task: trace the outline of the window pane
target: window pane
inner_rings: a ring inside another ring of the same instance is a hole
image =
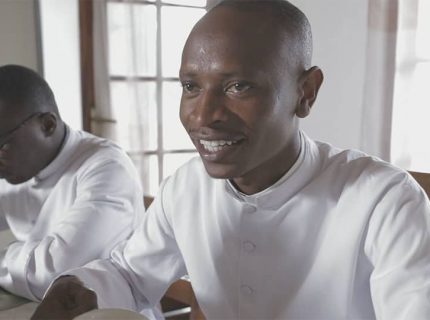
[[[428,147],[428,138],[430,135],[430,127],[427,120],[430,119],[430,107],[427,102],[428,83],[427,79],[430,72],[430,62],[425,63],[417,63],[415,68],[406,74],[402,74],[396,78],[396,85],[398,89],[395,93],[394,99],[395,102],[393,116],[392,143],[391,146],[393,163],[407,170],[426,172],[430,172],[430,148]]]
[[[111,81],[111,98],[113,110],[113,118],[117,120],[116,131],[118,143],[127,151],[155,150],[157,147],[157,120],[156,97],[156,87],[155,82],[141,82]]]
[[[206,6],[206,0],[164,0],[161,2],[165,3],[183,5],[194,6],[198,6],[202,7]]]
[[[428,146],[428,139],[430,136],[430,127],[427,122],[430,118],[430,104],[424,102],[428,100],[428,76],[430,73],[430,62],[428,63],[418,63],[415,70],[408,104],[408,113],[411,115],[420,115],[411,118],[414,120],[410,122],[410,126],[408,129],[409,140],[412,156],[411,167],[418,171],[430,172],[430,149]]]
[[[206,11],[203,9],[176,7],[163,7],[161,12],[162,26],[162,62],[163,76],[172,77],[178,77],[182,50],[187,37],[193,26]],[[177,20],[179,16],[181,20]]]
[[[429,38],[430,34],[430,1],[426,0],[422,0],[419,2],[418,19],[417,45],[417,53],[419,57],[426,59],[430,59],[430,42]]]
[[[157,28],[156,15],[156,7],[153,5],[135,4],[119,3],[108,3],[107,12],[108,19],[109,53],[109,66],[111,75],[128,76],[138,75],[141,76],[155,76],[156,68],[156,32]]]
[[[163,137],[164,142],[163,149],[167,150],[188,149],[194,149],[194,146],[189,137],[186,131],[183,127],[179,117],[179,108],[182,88],[180,86],[179,82],[172,82],[164,82],[163,87]]]
[[[144,194],[149,195],[155,196],[157,193],[159,185],[158,168],[158,156],[154,155],[149,156],[145,156],[138,154],[130,153],[129,155],[137,169],[142,182]]]
[[[129,47],[127,44],[131,42],[130,31],[125,23],[127,15],[127,5],[116,3],[108,3],[107,6],[108,33],[109,53],[109,68],[111,74],[126,74],[127,67],[127,63],[129,55],[128,51]],[[118,50],[113,50],[114,48],[118,48]]]
[[[135,10],[134,15],[135,47],[136,52],[134,58],[137,71],[139,76],[154,76],[156,73],[156,34],[157,30],[156,7],[152,5],[132,5]]]
[[[164,166],[163,170],[164,178],[165,178],[174,173],[176,169],[177,169],[189,160],[194,157],[198,156],[199,155],[195,152],[196,153],[187,153],[169,154],[165,154],[164,159]]]

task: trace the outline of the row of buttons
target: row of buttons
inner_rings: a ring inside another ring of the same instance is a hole
[[[254,251],[256,247],[255,244],[250,241],[244,241],[243,244],[243,250],[249,253]],[[245,213],[251,214],[256,212],[257,210],[258,209],[254,206],[250,205],[245,205],[243,210],[244,210]]]
[[[246,240],[248,241],[244,241],[242,245],[244,251],[250,253],[254,251],[256,247],[256,245],[250,241]],[[253,293],[253,289],[250,286],[246,285],[241,285],[240,289],[242,294],[249,296],[250,295]]]
[[[247,240],[242,243],[242,247],[245,252],[249,253],[253,252],[256,248],[256,245],[252,242],[248,240]],[[250,286],[244,284],[240,286],[240,290],[243,295],[248,296],[252,295],[254,291]],[[258,209],[254,206],[248,204],[244,206],[243,211],[244,213],[249,214],[254,214],[257,210]]]

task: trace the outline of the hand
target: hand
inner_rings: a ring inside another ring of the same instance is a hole
[[[97,299],[95,292],[85,287],[77,277],[73,276],[62,276],[54,282],[42,301],[35,311],[30,320],[47,320],[51,319],[62,320],[70,320],[81,314],[98,308]]]

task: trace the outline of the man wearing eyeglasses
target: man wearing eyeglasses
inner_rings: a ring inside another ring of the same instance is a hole
[[[35,301],[40,300],[52,279],[65,270],[82,265],[93,259],[107,257],[112,247],[117,243],[129,236],[137,219],[137,214],[143,212],[142,190],[133,163],[122,150],[112,143],[84,132],[71,129],[61,120],[52,91],[47,83],[36,72],[20,66],[9,65],[0,67],[0,226],[2,230],[9,228],[17,240],[0,252],[0,287],[15,294]]]

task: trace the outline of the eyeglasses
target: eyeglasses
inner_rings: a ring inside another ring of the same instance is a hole
[[[41,114],[43,114],[41,112],[37,112],[32,114],[26,118],[19,124],[15,127],[0,137],[0,150],[6,150],[8,145],[9,140],[11,139],[16,132],[27,124],[32,118]]]

